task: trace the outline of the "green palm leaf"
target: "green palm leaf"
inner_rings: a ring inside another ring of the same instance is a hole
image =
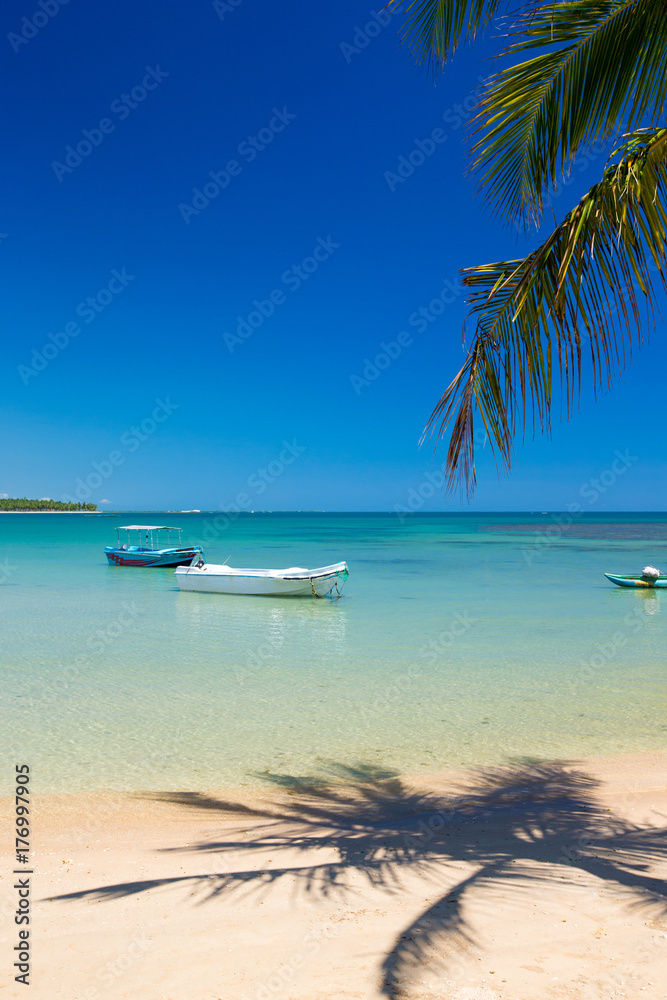
[[[502,216],[538,219],[542,211],[545,193],[569,167],[580,146],[608,139],[615,131],[629,131],[641,124],[647,114],[661,119],[667,96],[667,5],[661,0],[575,0],[571,2],[543,4],[520,13],[513,26],[510,44],[502,55],[514,56],[527,50],[548,49],[530,60],[511,67],[493,77],[481,101],[478,119],[484,134],[476,146],[474,167],[481,171],[481,185]]]
[[[627,142],[613,155],[619,157],[548,239],[525,259],[490,264],[463,270],[463,282],[472,289],[470,301],[478,326],[465,362],[431,414],[424,435],[441,437],[451,426],[447,463],[449,488],[462,484],[470,494],[475,486],[473,419],[478,411],[498,460],[509,471],[514,440],[520,422],[524,434],[528,415],[534,430],[550,431],[554,379],[560,387],[565,415],[569,417],[579,395],[584,345],[590,354],[595,389],[611,386],[614,375],[623,369],[634,344],[640,345],[643,317],[640,302],[644,300],[649,321],[655,305],[652,271],[666,288],[665,273],[667,235],[667,128],[641,130],[625,137]]]
[[[463,38],[471,40],[489,23],[500,7],[507,5],[503,0],[390,0],[389,6],[396,12],[402,7],[406,16],[405,25],[405,38],[411,46],[419,62],[441,66],[446,62],[448,57],[458,46]]]

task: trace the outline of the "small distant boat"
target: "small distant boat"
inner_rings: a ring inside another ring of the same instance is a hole
[[[241,594],[259,596],[306,596],[325,597],[335,590],[338,595],[349,574],[347,564],[343,562],[315,569],[296,567],[285,569],[238,569],[225,565],[198,563],[189,567],[178,567],[175,574],[180,590],[230,594]]]
[[[604,574],[611,582],[620,587],[627,587],[660,588],[667,587],[667,576],[661,575],[659,570],[651,566],[646,566],[641,575],[617,575],[606,573]]]
[[[141,525],[129,525],[116,527],[118,542],[117,546],[105,546],[105,553],[110,564],[122,566],[149,567],[166,567],[189,566],[194,560],[203,560],[204,554],[201,546],[181,547],[181,529],[169,526]],[[127,541],[121,544],[120,532],[126,532]],[[174,532],[177,536],[178,544],[174,547]],[[161,536],[162,531],[167,534]]]

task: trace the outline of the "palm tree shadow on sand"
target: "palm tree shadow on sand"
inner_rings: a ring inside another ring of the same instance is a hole
[[[338,861],[263,870],[231,871],[124,883],[63,895],[57,899],[117,899],[165,885],[200,884],[203,900],[213,900],[225,890],[269,891],[272,885],[289,876],[311,895],[347,894],[352,874],[363,876],[371,886],[393,893],[401,893],[408,872],[442,882],[443,871],[467,862],[469,872],[402,931],[384,960],[382,990],[388,998],[408,994],[413,976],[424,963],[446,973],[461,947],[475,946],[474,933],[464,918],[463,904],[474,892],[488,893],[566,880],[574,885],[583,872],[627,894],[627,905],[655,917],[667,912],[666,884],[648,873],[667,855],[666,829],[636,826],[615,816],[595,799],[596,780],[567,762],[517,764],[481,770],[448,795],[413,790],[398,775],[370,766],[329,765],[324,774],[306,776],[262,775],[280,792],[272,803],[257,808],[192,792],[160,793],[150,798],[229,819],[238,818],[244,826],[226,830],[222,838],[170,850],[205,854],[288,849],[304,852],[336,849]]]

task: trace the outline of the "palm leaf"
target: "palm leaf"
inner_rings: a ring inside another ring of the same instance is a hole
[[[529,60],[512,66],[492,77],[482,98],[478,120],[485,135],[476,143],[474,168],[481,170],[481,185],[502,216],[538,219],[542,212],[545,194],[567,170],[581,145],[604,141],[619,130],[630,131],[642,123],[647,113],[660,121],[667,96],[667,8],[660,0],[577,0],[561,3],[548,3],[520,12],[512,27],[511,42],[502,55],[511,57],[529,50],[547,49]]]
[[[595,390],[610,386],[631,355],[632,346],[641,344],[642,314],[639,303],[644,300],[649,321],[656,302],[651,273],[657,273],[664,289],[667,285],[663,271],[667,238],[667,128],[638,131],[629,135],[600,182],[593,186],[546,241],[525,259],[490,264],[463,270],[463,282],[472,289],[470,304],[478,325],[464,365],[449,385],[430,417],[423,437],[441,436],[451,427],[447,459],[449,489],[459,485],[471,494],[475,484],[473,417],[478,411],[497,458],[507,472],[511,466],[514,439],[520,422],[524,434],[527,421],[544,433],[550,430],[554,380],[560,385],[564,414],[569,418],[579,396],[584,340],[590,353]]]
[[[418,61],[440,68],[446,62],[448,57],[458,46],[463,38],[471,40],[489,23],[500,7],[507,4],[502,0],[390,0],[388,7],[397,13],[402,7],[406,16],[404,40],[411,46]]]

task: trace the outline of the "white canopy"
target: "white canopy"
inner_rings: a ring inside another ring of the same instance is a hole
[[[118,526],[117,530],[143,530],[147,531],[162,530],[179,530],[172,526],[168,526],[160,525],[162,526],[148,525],[130,525],[126,526]]]

